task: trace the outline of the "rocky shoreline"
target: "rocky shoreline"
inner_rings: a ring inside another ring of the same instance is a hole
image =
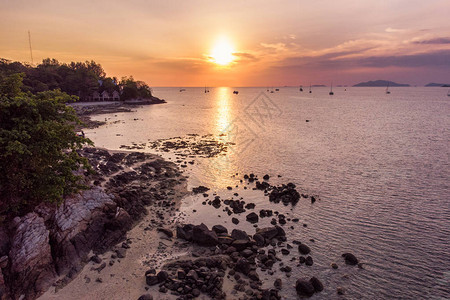
[[[87,157],[98,174],[88,178],[93,187],[66,199],[59,207],[42,203],[33,211],[22,217],[17,217],[9,223],[4,223],[0,229],[0,259],[1,263],[0,282],[0,299],[34,299],[46,291],[51,286],[62,287],[73,279],[89,259],[89,253],[101,254],[126,240],[126,233],[145,216],[152,215],[156,226],[165,220],[167,215],[174,211],[180,198],[186,193],[185,180],[175,164],[165,161],[159,156],[134,152],[110,152],[106,150],[86,147],[81,154]],[[123,256],[127,246],[116,251],[118,256]]]
[[[83,123],[84,124],[78,128],[95,128],[105,124],[105,122],[99,121],[94,121],[90,119],[92,115],[108,114],[124,112],[131,112],[133,108],[140,106],[147,105],[162,104],[167,102],[163,99],[160,99],[156,97],[153,97],[149,99],[133,100],[117,102],[107,102],[109,103],[95,102],[96,103],[91,102],[75,103],[71,105],[75,110],[78,116]]]

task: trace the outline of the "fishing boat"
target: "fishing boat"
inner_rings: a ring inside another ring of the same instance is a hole
[[[300,86],[299,91],[302,92],[303,92],[303,88],[304,87]]]
[[[388,84],[385,92],[387,93],[385,94],[390,94],[389,88],[389,84]]]
[[[204,93],[209,93],[209,89],[206,88],[206,85],[205,88]]]
[[[187,90],[183,88],[182,87],[179,91],[179,92],[183,92]]]
[[[275,91],[279,91],[279,88],[276,88]]]
[[[311,83],[310,85],[309,89],[309,93],[312,93],[311,87]]]
[[[332,90],[332,85],[331,83],[331,88],[329,94],[330,95],[334,95],[334,92]]]
[[[236,94],[240,93],[236,90],[232,92],[234,93],[232,94]]]

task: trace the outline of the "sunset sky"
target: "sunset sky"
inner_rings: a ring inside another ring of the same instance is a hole
[[[429,82],[450,82],[450,0],[379,0],[375,1],[353,0],[275,1],[155,1],[133,0],[126,1],[82,0],[75,1],[53,0],[26,1],[20,0],[0,0],[0,58],[31,62],[27,30],[31,31],[34,63],[48,57],[57,59],[62,62],[93,60],[101,64],[109,76],[131,75],[154,86],[273,86],[321,84],[351,85],[362,81],[382,79],[422,86]]]

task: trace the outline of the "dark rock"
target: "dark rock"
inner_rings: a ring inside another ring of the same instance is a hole
[[[315,203],[316,202],[316,198],[313,196],[311,196],[311,203]]]
[[[278,235],[279,232],[277,228],[275,227],[268,227],[264,228],[258,229],[256,233],[260,235],[266,239],[266,240],[270,240],[274,238]]]
[[[331,266],[333,269],[338,269],[338,265],[336,263],[332,263]]]
[[[259,281],[259,277],[258,273],[254,270],[250,271],[247,275],[249,278],[250,279],[254,281]]]
[[[210,189],[204,186],[198,186],[200,187],[196,187],[191,190],[196,194],[200,193],[204,193],[208,191]]]
[[[193,235],[192,237],[193,241],[201,245],[208,246],[214,246],[218,244],[218,238],[215,232],[214,231],[210,231],[206,225],[202,223],[201,225],[197,225],[193,227]]]
[[[283,255],[287,255],[291,252],[288,250],[283,248],[282,250],[281,248],[281,252]]]
[[[323,291],[323,285],[320,280],[315,277],[312,277],[309,281],[314,288],[315,292],[319,292]]]
[[[285,231],[282,227],[278,226],[275,226],[275,227],[277,230],[277,237],[284,237],[286,235]]]
[[[253,255],[253,251],[249,249],[243,249],[245,250],[241,251],[241,255],[245,258],[247,258]]]
[[[233,229],[231,235],[232,238],[236,240],[245,240],[249,241],[250,239],[246,232],[238,229]]]
[[[116,253],[118,258],[124,258],[126,255],[126,249],[124,248],[119,248],[115,250]]]
[[[237,225],[238,223],[239,225],[239,220],[238,219],[233,217],[232,219],[232,223]]]
[[[304,279],[298,279],[296,282],[296,290],[298,294],[298,295],[303,296],[310,297],[314,294],[315,290],[312,284],[308,281]]]
[[[300,253],[305,255],[310,253],[311,251],[309,247],[307,245],[303,244],[299,244],[298,247]]]
[[[271,177],[267,174],[263,176],[264,181],[265,180],[269,180],[270,178]]]
[[[242,251],[243,250],[249,246],[249,240],[234,240],[231,245],[238,251]]]
[[[246,217],[247,221],[251,223],[257,223],[259,220],[259,218],[257,214],[253,212],[249,214]]]
[[[151,286],[155,285],[159,283],[157,276],[153,274],[147,274],[146,277],[146,281],[147,285]]]
[[[341,257],[344,257],[345,261],[346,264],[351,265],[356,265],[358,264],[358,260],[355,255],[354,255],[351,253],[345,253],[341,255],[343,256]]]
[[[214,225],[212,228],[213,231],[218,235],[224,234],[228,234],[228,229],[221,225]]]
[[[259,247],[263,247],[265,244],[265,238],[261,235],[257,233],[258,234],[253,235],[253,239],[255,240],[257,246]]]
[[[243,273],[245,275],[249,274],[249,273],[251,270],[251,266],[250,262],[246,259],[244,258],[240,258],[237,262],[235,268],[236,271],[239,272]]]
[[[95,255],[91,257],[90,260],[91,261],[97,264],[101,263],[102,261],[102,259],[97,255]]]
[[[193,231],[194,225],[190,224],[185,224],[187,225],[181,226],[183,227],[177,226],[176,232],[177,234],[177,238],[183,239],[189,241],[191,241],[193,237]]]
[[[304,262],[306,261],[305,257],[301,256],[299,259],[300,264],[306,263]]]
[[[253,203],[247,203],[245,206],[246,209],[254,209],[256,205]]]
[[[145,295],[141,295],[138,299],[139,300],[153,300],[153,296],[149,294],[143,294]]]
[[[160,283],[164,282],[169,278],[169,274],[165,271],[160,271],[156,276],[158,280],[158,283]]]
[[[300,195],[295,188],[295,186],[293,183],[289,183],[286,185],[282,184],[284,185],[278,187],[274,187],[269,195],[269,201],[276,203],[282,202],[282,203],[286,205],[290,203],[290,204],[295,205],[298,201],[300,199]]]
[[[282,288],[282,280],[279,278],[277,278],[274,282],[274,286],[276,289],[281,290]]]
[[[307,256],[305,261],[305,265],[310,266],[314,265],[313,264],[313,260],[311,256]]]
[[[192,280],[197,281],[199,277],[198,276],[197,272],[195,270],[191,270],[187,273],[186,277],[187,279],[191,279]]]

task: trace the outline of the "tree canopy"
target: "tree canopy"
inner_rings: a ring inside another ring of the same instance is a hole
[[[0,77],[0,213],[25,211],[29,208],[43,201],[60,203],[64,197],[84,187],[82,183],[82,173],[91,170],[87,160],[77,153],[86,143],[93,144],[90,140],[76,134],[75,125],[80,123],[75,111],[64,103],[75,101],[77,97],[69,95],[59,90],[39,92],[35,94],[21,91],[23,74],[19,73]]]
[[[116,77],[107,77],[101,65],[93,61],[80,62],[62,63],[55,59],[46,58],[39,64],[35,67],[18,62],[14,62],[4,59],[0,59],[0,80],[14,74],[23,74],[23,84],[20,89],[24,92],[30,92],[35,93],[58,89],[70,95],[78,96],[80,100],[84,101],[96,91],[100,93],[106,91],[111,94],[115,91],[121,92],[121,100],[140,99],[150,98],[152,96],[150,87],[145,82],[139,81],[135,81],[133,77],[124,77],[119,82]]]

